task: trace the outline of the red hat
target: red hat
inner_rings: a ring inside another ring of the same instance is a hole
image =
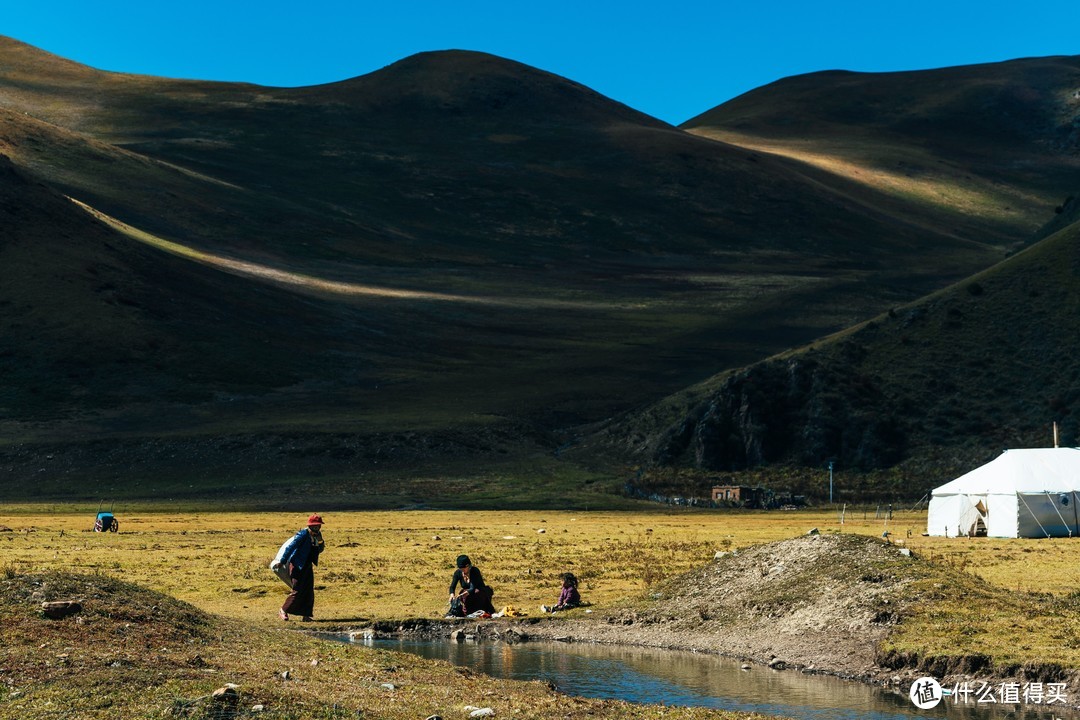
[[[313,514],[308,518],[307,525],[309,526],[316,525],[320,526],[324,524],[323,520],[319,514]]]

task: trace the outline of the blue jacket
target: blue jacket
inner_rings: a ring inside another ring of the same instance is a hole
[[[322,548],[316,546],[315,536],[309,532],[307,527],[299,531],[279,549],[275,561],[279,562],[286,566],[290,563],[299,571],[306,567],[309,561],[314,565],[318,565],[318,556]]]

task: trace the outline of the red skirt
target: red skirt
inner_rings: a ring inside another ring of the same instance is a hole
[[[290,563],[290,577],[292,581],[292,591],[287,597],[281,608],[284,613],[306,617],[313,616],[314,594],[314,578],[312,565],[310,563],[298,572]]]

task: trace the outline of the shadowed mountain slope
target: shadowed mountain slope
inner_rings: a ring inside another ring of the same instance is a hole
[[[305,432],[325,434],[316,455],[336,472],[365,466],[367,454],[333,452],[343,433],[446,432],[458,442],[498,425],[522,441],[639,406],[725,368],[742,366],[919,297],[995,262],[1054,216],[1052,199],[1066,196],[1048,180],[1038,188],[998,177],[1002,192],[1032,195],[1031,206],[1005,220],[976,206],[898,193],[796,158],[752,151],[673,128],[565,79],[494,56],[456,51],[416,55],[368,75],[321,87],[289,88],[173,80],[96,71],[0,37],[0,154],[6,157],[2,194],[13,213],[0,218],[0,301],[20,310],[0,316],[10,382],[2,392],[0,418],[25,459],[37,442],[78,444],[94,438]],[[160,462],[184,465],[187,452],[161,453]],[[475,442],[477,453],[502,446],[502,440]]]
[[[917,498],[938,480],[992,458],[1003,448],[1051,445],[1051,423],[1059,422],[1062,445],[1080,444],[1080,375],[1073,360],[1080,351],[1080,223],[1075,223],[995,267],[916,303],[896,308],[858,327],[803,348],[715,378],[633,416],[606,433],[606,441],[621,444],[646,462],[730,472],[771,464],[821,468],[830,458],[841,468],[869,470],[894,467],[888,492]]]

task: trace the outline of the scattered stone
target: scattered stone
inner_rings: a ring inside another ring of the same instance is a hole
[[[488,717],[496,715],[494,711],[490,706],[485,708],[479,708],[474,710],[470,712],[470,717]]]
[[[538,535],[539,534],[543,534],[546,533],[546,529],[542,528],[541,528],[537,530]]]
[[[319,660],[317,659],[313,659],[310,664],[311,664],[312,667],[315,667],[319,665]]]
[[[436,715],[432,715],[425,719],[428,720],[443,720],[442,716]]]
[[[438,535],[431,536],[433,541],[440,541],[441,539],[442,538]]]
[[[779,658],[774,657],[768,662],[768,667],[775,670],[781,670],[785,669],[787,665],[785,661],[779,659]]]
[[[816,527],[814,527],[807,532],[807,535],[813,536],[815,535],[819,535],[820,533],[819,529]]]
[[[564,636],[557,636],[553,638],[554,641],[563,642],[569,643],[573,641],[572,636],[562,635]]]
[[[366,629],[361,631],[354,631],[349,634],[349,638],[352,642],[373,640],[375,636],[374,630]]]
[[[265,706],[262,704],[256,704],[251,707],[251,713],[260,713],[265,711]]]
[[[912,557],[912,551],[908,548],[901,548],[900,550],[900,554],[906,557]]]
[[[741,666],[741,670],[745,671],[749,671],[751,669],[751,665],[747,663],[743,663]]]
[[[382,683],[380,686],[381,688],[392,691],[396,689],[396,686],[392,683]]]
[[[234,687],[228,685],[217,689],[211,695],[211,701],[216,704],[232,707],[236,706],[239,701],[239,694]]]
[[[4,525],[0,525],[0,532],[14,532],[12,528],[9,527]]]
[[[42,602],[42,613],[49,618],[60,619],[81,612],[83,608],[79,602],[69,600],[67,601]]]
[[[286,681],[290,680],[292,676],[290,670],[285,671],[281,673],[281,678]]]

